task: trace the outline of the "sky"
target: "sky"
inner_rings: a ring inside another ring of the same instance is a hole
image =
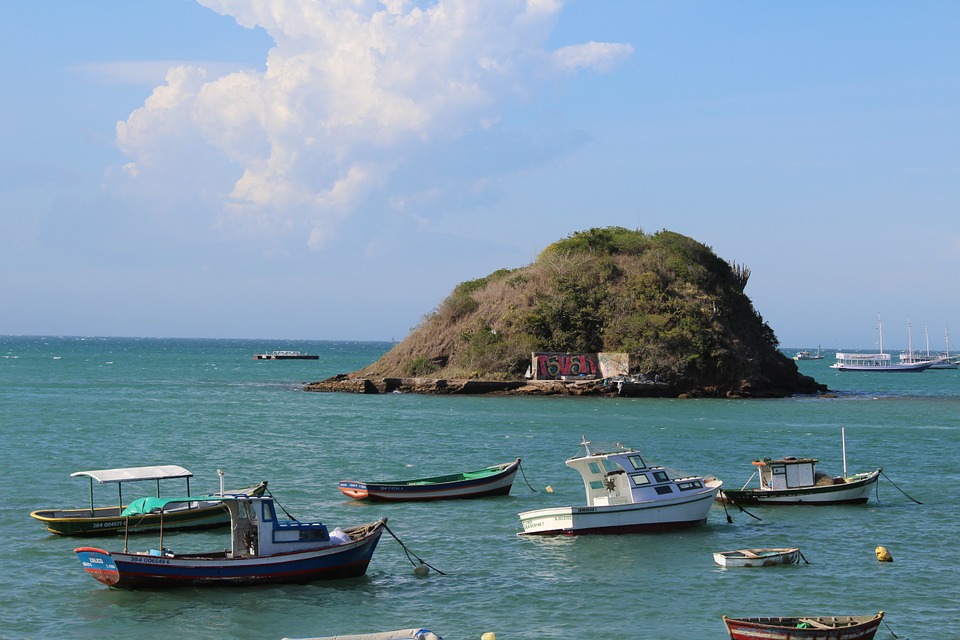
[[[960,3],[927,1],[484,0],[324,0],[2,0],[0,28],[0,235],[0,334],[240,338],[287,340],[401,340],[461,282],[530,263],[546,246],[577,231],[606,226],[682,233],[711,247],[720,257],[751,269],[746,292],[785,348],[874,349],[882,319],[884,350],[943,348],[948,329],[956,334],[951,350],[960,349]]]

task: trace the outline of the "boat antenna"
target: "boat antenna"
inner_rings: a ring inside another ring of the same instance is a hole
[[[845,431],[844,427],[841,427],[842,444],[843,466],[843,475],[845,479],[847,476],[846,452],[845,439]]]
[[[586,438],[585,434],[583,435],[582,436],[582,441],[581,443],[584,448],[585,452],[585,456],[589,456],[592,454],[591,453],[589,448],[590,442],[586,440]]]

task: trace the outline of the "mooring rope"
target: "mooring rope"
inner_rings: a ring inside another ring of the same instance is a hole
[[[741,506],[735,502],[733,504],[738,507],[739,511],[745,513],[749,516],[759,521],[762,521],[762,519],[746,510]]]
[[[799,557],[807,564],[811,564],[810,563],[805,557],[802,552],[798,550]]]
[[[399,543],[407,558],[415,568],[418,566],[411,557],[416,558],[420,563],[420,564],[428,567],[441,575],[446,575],[445,573],[422,560],[421,558],[409,550],[406,546],[399,538],[389,527],[385,522],[384,527],[389,534]]]
[[[534,488],[532,486],[526,478],[522,466],[522,464],[519,464],[518,467],[524,480],[527,485],[533,492],[537,492],[538,491]]]
[[[291,515],[275,497],[270,491],[269,489],[265,489],[265,491],[274,501],[276,505],[280,507],[282,511],[286,514],[289,519],[296,521],[298,521],[298,519]]]
[[[722,497],[721,496],[720,501],[726,516],[727,523],[730,524],[733,522],[732,518],[727,510],[726,502],[726,498]]]
[[[881,471],[881,475],[887,480],[904,495],[913,502],[917,504],[924,504],[920,501],[915,499],[909,495],[898,486],[891,480],[886,476],[886,474]]]
[[[894,639],[897,639],[898,637],[890,628],[886,621],[887,620],[882,620],[882,621],[884,625],[888,630],[891,635],[892,635]]]

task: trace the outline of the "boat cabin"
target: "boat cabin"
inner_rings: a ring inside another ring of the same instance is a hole
[[[351,540],[349,535],[339,529],[329,532],[326,526],[319,522],[305,522],[277,518],[275,499],[271,496],[249,496],[238,494],[221,496],[211,496],[207,498],[221,500],[229,512],[231,523],[231,547],[226,557],[243,558],[271,556],[277,554],[313,550],[324,547],[340,545]],[[125,517],[160,511],[170,503],[186,501],[186,498],[143,498],[135,501],[122,513]]]
[[[751,463],[757,467],[759,472],[760,488],[764,490],[781,490],[811,487],[816,484],[816,469],[817,459],[789,457],[772,461],[769,457],[754,461]]]
[[[663,467],[649,465],[637,450],[619,448],[609,453],[590,452],[587,447],[587,455],[568,459],[565,464],[581,473],[585,486],[587,506],[611,506],[661,500],[688,491],[704,489],[703,480],[699,476],[678,478],[673,476]]]

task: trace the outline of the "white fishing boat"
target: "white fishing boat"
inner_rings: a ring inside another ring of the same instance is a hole
[[[723,567],[755,567],[794,564],[799,563],[801,555],[799,548],[757,548],[753,549],[743,549],[728,551],[714,552],[713,557],[716,564]]]
[[[586,505],[554,507],[523,512],[519,514],[523,530],[521,535],[549,535],[610,534],[658,532],[702,525],[722,484],[719,480],[678,474],[663,467],[650,464],[640,452],[622,445],[604,445],[587,441],[584,435],[579,453],[564,463],[581,474],[586,494]]]
[[[869,354],[840,352],[836,353],[836,362],[829,367],[842,371],[871,372],[921,372],[931,367],[932,362],[904,363],[894,363],[890,354],[883,351],[883,342],[882,323],[878,315],[879,343],[880,353]]]
[[[798,351],[795,355],[793,359],[797,361],[802,360],[817,360],[824,359],[824,357],[821,353],[821,349],[819,345],[818,346],[816,353],[814,353],[808,350],[804,350]]]
[[[833,476],[816,471],[817,459],[789,457],[778,459],[763,458],[752,462],[757,469],[740,490],[723,489],[719,495],[719,500],[736,505],[790,505],[803,504],[826,505],[867,503],[870,492],[877,484],[882,469],[851,475],[847,475],[845,437],[841,428],[843,447],[843,475]],[[751,481],[759,475],[759,486],[747,488]]]

